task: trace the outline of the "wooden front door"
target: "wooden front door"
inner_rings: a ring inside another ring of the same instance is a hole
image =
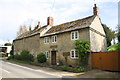
[[[56,65],[56,51],[51,51],[51,63],[52,65]]]

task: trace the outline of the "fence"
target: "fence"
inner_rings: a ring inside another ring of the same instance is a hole
[[[110,52],[102,52],[92,53],[91,57],[92,63],[92,68],[96,68],[104,70],[118,71],[120,71],[120,51],[112,51]]]

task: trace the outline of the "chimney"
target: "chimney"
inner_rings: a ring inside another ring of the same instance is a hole
[[[97,16],[99,15],[98,12],[98,8],[96,4],[94,4],[93,10],[93,14]]]
[[[40,22],[39,20],[38,22],[38,25],[37,25],[39,29],[41,27]]]
[[[47,20],[47,25],[52,26],[53,26],[53,17],[48,17]]]

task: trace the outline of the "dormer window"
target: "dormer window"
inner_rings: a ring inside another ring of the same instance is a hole
[[[49,37],[45,37],[44,39],[44,43],[47,44],[49,43]]]
[[[71,40],[78,40],[79,38],[79,32],[78,31],[74,31],[72,32],[71,33]]]
[[[56,43],[57,41],[57,36],[55,35],[56,36],[52,36],[51,39],[52,43]]]

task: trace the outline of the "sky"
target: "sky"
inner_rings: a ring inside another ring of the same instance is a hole
[[[47,24],[47,17],[52,16],[54,19],[54,25],[56,25],[67,22],[93,15],[93,9],[94,3],[96,3],[99,9],[99,15],[101,19],[102,23],[106,24],[109,27],[114,30],[118,23],[118,1],[120,0],[0,0],[0,45],[1,45],[7,42],[12,42],[12,40],[16,38],[17,34],[18,29],[19,31],[19,26],[22,25],[26,25],[27,27],[31,25],[33,29],[39,20],[42,26],[43,26]]]

